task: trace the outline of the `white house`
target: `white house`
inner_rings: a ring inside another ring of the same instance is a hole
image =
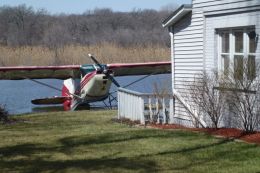
[[[172,76],[172,85],[173,93],[180,99],[176,99],[174,105],[174,122],[186,125],[192,125],[191,123],[189,106],[182,97],[182,92],[185,92],[185,86],[194,79],[194,74],[195,74],[203,70],[211,70],[213,69],[224,70],[236,61],[242,58],[247,58],[255,61],[260,58],[259,33],[260,35],[260,0],[193,0],[191,5],[183,5],[170,15],[167,19],[163,21],[163,27],[168,28],[170,33],[171,41]]]

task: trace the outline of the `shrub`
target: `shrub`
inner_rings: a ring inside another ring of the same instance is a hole
[[[4,123],[5,123],[9,122],[8,113],[3,105],[1,105],[0,108],[0,121]]]

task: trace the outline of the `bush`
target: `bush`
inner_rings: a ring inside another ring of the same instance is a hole
[[[6,123],[9,122],[8,113],[5,108],[4,106],[0,105],[0,122]]]

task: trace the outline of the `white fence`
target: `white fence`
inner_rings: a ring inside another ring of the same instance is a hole
[[[174,111],[173,104],[174,100],[173,95],[164,95],[149,93],[141,93],[129,90],[123,88],[119,88],[118,93],[118,119],[120,119],[124,118],[129,119],[133,121],[140,121],[141,124],[145,124],[147,122],[153,122],[166,124],[166,123],[170,124],[173,123],[173,116],[174,114],[173,109]]]

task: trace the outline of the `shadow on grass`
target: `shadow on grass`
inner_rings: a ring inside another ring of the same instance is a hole
[[[75,147],[83,145],[86,146],[86,145],[101,144],[116,143],[128,141],[139,140],[147,139],[152,138],[172,138],[185,137],[190,139],[198,137],[197,136],[197,135],[193,133],[189,133],[180,131],[177,133],[173,133],[168,131],[148,130],[136,130],[136,131],[116,132],[111,133],[107,133],[96,135],[76,136],[64,138],[59,140],[60,143],[65,146],[70,147]]]
[[[88,171],[100,170],[106,172],[110,172],[113,170],[135,171],[150,172],[160,170],[160,167],[154,158],[158,156],[168,157],[169,154],[171,158],[175,154],[188,155],[193,152],[199,152],[205,149],[222,145],[230,142],[234,140],[223,139],[213,143],[201,144],[193,144],[189,146],[173,148],[172,150],[166,151],[155,152],[151,150],[147,154],[137,153],[133,156],[125,157],[120,157],[115,153],[104,157],[102,156],[96,158],[76,159],[50,159],[52,154],[61,153],[67,154],[68,158],[74,158],[71,154],[77,147],[82,146],[87,148],[90,145],[108,144],[111,143],[111,145],[122,142],[129,142],[133,140],[143,140],[151,138],[156,138],[162,141],[165,138],[170,138],[172,139],[182,137],[184,140],[199,139],[198,134],[179,131],[174,132],[153,130],[135,130],[137,131],[132,131],[108,133],[97,135],[92,135],[69,137],[62,138],[57,141],[57,145],[45,144],[24,144],[0,148],[0,169],[4,172],[12,171],[14,170],[20,172],[41,172],[45,171],[54,172],[62,172],[71,169],[76,169]],[[201,162],[206,163],[213,159],[221,159],[225,153],[222,155],[217,155],[214,157],[201,159],[193,163],[190,162],[181,166],[177,166],[174,168],[183,170]],[[237,149],[231,152],[237,152]],[[249,145],[248,148],[253,147]]]
[[[155,171],[157,167],[155,161],[149,161],[144,159],[128,158],[117,158],[111,159],[107,158],[89,159],[80,160],[76,160],[52,161],[40,159],[29,160],[9,161],[1,161],[1,170],[3,171],[14,170],[20,172],[32,173],[39,172],[49,171],[50,172],[62,172],[68,169],[72,169],[90,171],[96,171],[101,170],[106,172],[110,172],[116,169],[120,170],[137,171],[148,172]]]
[[[109,144],[117,143],[136,140],[142,140],[152,138],[170,138],[185,137],[191,139],[192,137],[196,138],[196,134],[183,132],[180,131],[177,133],[166,132],[154,130],[137,130],[135,131],[130,131],[120,132],[108,133],[92,135],[85,135],[69,137],[62,138],[57,141],[58,145],[48,145],[40,144],[28,143],[17,145],[4,147],[0,148],[0,156],[9,157],[20,155],[28,157],[32,156],[37,153],[42,151],[53,152],[63,152],[67,154],[71,150],[77,147],[83,146],[88,147],[88,145]]]

